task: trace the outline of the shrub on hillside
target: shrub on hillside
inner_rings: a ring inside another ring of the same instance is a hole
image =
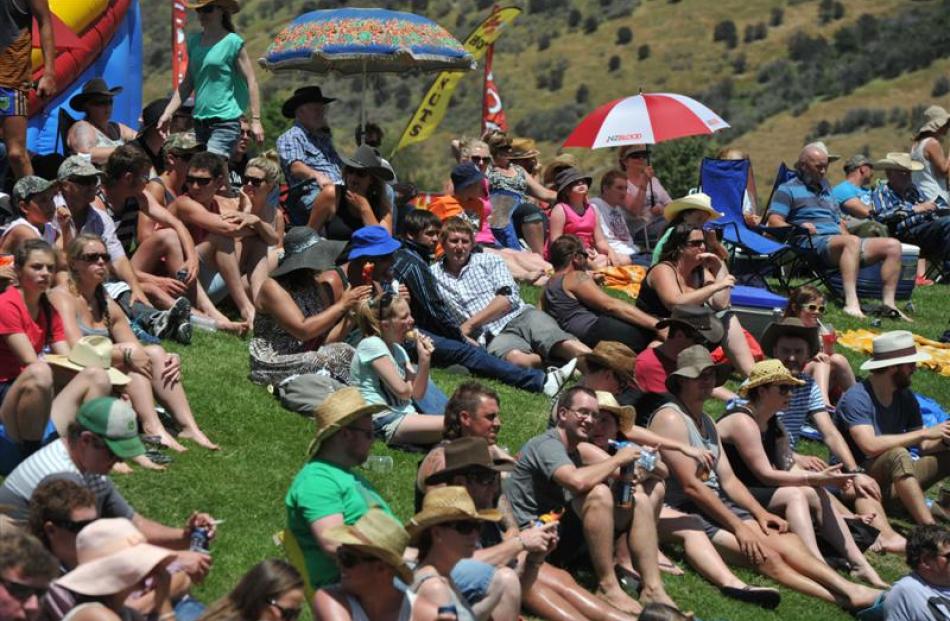
[[[589,96],[589,90],[586,84],[581,84],[578,88],[575,93],[575,102],[578,104],[583,104],[588,102]]]
[[[561,142],[574,128],[586,109],[578,104],[571,104],[540,110],[517,122],[515,126],[515,134],[523,136],[530,136],[536,140],[543,141]]]
[[[638,60],[642,61],[650,57],[651,51],[649,44],[644,44],[638,47]]]
[[[657,177],[662,180],[664,186],[671,196],[684,196],[696,184],[700,162],[704,156],[712,155],[711,140],[707,137],[692,137],[660,143],[654,147],[652,161]]]
[[[621,45],[625,45],[633,41],[633,34],[631,29],[627,26],[623,26],[618,28],[616,36],[616,44]]]
[[[541,51],[548,49],[550,45],[550,39],[548,35],[542,34],[538,39],[538,50]]]
[[[731,49],[735,48],[738,42],[738,37],[736,25],[732,20],[723,20],[716,25],[714,29],[713,38],[713,42],[720,42],[721,41],[726,43],[727,48]]]
[[[621,60],[619,56],[613,54],[608,61],[608,71],[613,72],[619,69],[621,64]]]
[[[770,15],[769,25],[772,27],[777,27],[781,25],[783,21],[784,15],[783,9],[779,7],[776,7],[771,10]]]
[[[788,55],[791,60],[806,64],[817,60],[827,55],[830,47],[825,39],[820,35],[812,37],[801,31],[797,31],[790,38],[787,45]]]
[[[596,32],[599,25],[598,19],[593,15],[587,17],[584,21],[584,25],[583,29],[586,34],[590,34]]]
[[[733,70],[733,74],[741,74],[745,72],[747,65],[747,61],[746,57],[744,53],[741,53],[733,59],[731,63]]]
[[[577,9],[570,9],[572,10],[568,13],[568,17],[567,21],[570,28],[576,28],[580,24],[582,17],[581,12]]]
[[[946,76],[939,76],[934,82],[931,94],[932,97],[940,97],[950,92],[950,79]]]

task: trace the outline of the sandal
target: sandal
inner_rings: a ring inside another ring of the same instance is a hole
[[[755,604],[770,610],[777,608],[781,601],[781,594],[776,589],[746,586],[741,588],[731,587],[721,587],[720,591],[722,595],[747,603]]]
[[[629,595],[638,597],[642,585],[641,584],[639,576],[636,574],[618,564],[615,564],[614,569],[617,578],[623,590],[627,592]]]

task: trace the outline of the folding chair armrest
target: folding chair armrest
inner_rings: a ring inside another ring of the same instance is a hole
[[[750,228],[758,233],[767,235],[780,241],[785,242],[791,237],[797,235],[810,235],[807,229],[794,224],[789,224],[788,226],[780,227],[771,227],[760,225]]]

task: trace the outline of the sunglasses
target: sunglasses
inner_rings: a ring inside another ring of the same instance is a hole
[[[385,309],[391,305],[394,299],[394,294],[390,292],[385,292],[382,296],[379,301],[379,305],[378,312],[379,314],[378,318],[381,323],[384,319],[383,314]]]
[[[197,13],[202,14],[209,14],[213,12],[217,7],[212,4],[207,4],[209,5],[202,6],[195,9]]]
[[[342,567],[351,568],[363,563],[373,562],[379,559],[371,555],[361,553],[345,546],[338,547],[336,556],[339,563]]]
[[[783,384],[778,386],[779,393],[783,396],[787,396],[791,394],[794,388],[792,385]]]
[[[286,608],[280,605],[274,600],[269,600],[269,604],[278,610],[283,621],[295,621],[300,616],[302,609],[300,608]]]
[[[694,240],[688,240],[687,245],[694,248],[705,247],[706,243],[704,239],[696,239]]]
[[[78,534],[83,528],[96,521],[94,518],[89,520],[80,520],[82,521],[67,520],[55,521],[54,524],[58,527],[68,531],[74,534]]]
[[[255,187],[259,187],[266,182],[266,178],[262,177],[258,177],[247,175],[246,174],[243,178],[244,183],[251,186]]]
[[[492,161],[490,156],[483,156],[485,157],[477,156],[470,156],[470,161],[478,165],[490,163]]]
[[[481,527],[481,523],[474,520],[463,520],[459,521],[455,521],[447,522],[443,525],[462,535],[468,535],[480,531]]]
[[[13,581],[2,578],[0,578],[0,583],[11,596],[22,604],[25,604],[30,598],[35,596],[38,600],[43,598],[48,590],[47,587],[36,587]]]
[[[102,253],[86,253],[79,255],[78,260],[89,263],[95,263],[101,261],[105,262],[109,262],[110,258],[109,254],[104,252]]]
[[[812,313],[824,314],[826,310],[826,305],[821,305],[815,304],[811,303],[813,304],[808,304],[804,306],[805,310]]]
[[[214,177],[208,177],[188,175],[186,177],[186,184],[196,184],[200,187],[204,187],[211,183]]]
[[[493,485],[498,481],[498,476],[497,472],[481,471],[464,474],[467,482],[483,486]]]
[[[74,184],[87,187],[98,186],[99,180],[97,176],[92,176],[88,177],[71,177],[67,179]]]

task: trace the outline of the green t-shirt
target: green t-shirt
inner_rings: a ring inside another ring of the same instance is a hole
[[[187,39],[188,68],[194,87],[194,97],[195,105],[193,117],[198,120],[214,118],[229,120],[238,119],[247,107],[249,99],[247,83],[238,65],[239,54],[244,44],[244,39],[235,33],[230,33],[209,47],[201,45],[201,33],[196,33]]]
[[[315,459],[307,463],[295,477],[288,491],[285,501],[289,528],[297,539],[305,559],[312,586],[317,588],[339,581],[339,573],[334,559],[326,555],[318,545],[310,530],[310,525],[317,520],[336,514],[342,514],[345,525],[353,524],[371,508],[375,506],[393,515],[386,501],[375,491],[367,480],[356,474],[324,461]]]

